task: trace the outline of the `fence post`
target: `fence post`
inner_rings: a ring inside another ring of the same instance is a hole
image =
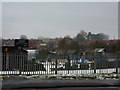
[[[115,60],[116,66],[116,74],[118,74],[118,55],[117,53],[116,62]]]
[[[94,54],[93,54],[94,66],[94,73],[96,73],[96,59]]]
[[[19,65],[20,63],[19,68],[19,75],[21,75],[22,64],[21,55],[21,54],[18,55],[19,61]]]
[[[57,74],[57,59],[55,59],[55,74]]]
[[[68,73],[69,75],[69,71],[71,67],[70,59],[70,55],[69,54],[67,59],[68,61]]]
[[[10,54],[6,53],[6,69],[9,73],[9,55]]]

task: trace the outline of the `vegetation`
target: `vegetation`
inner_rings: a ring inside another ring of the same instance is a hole
[[[26,35],[22,35],[21,34],[20,39],[28,39]]]
[[[111,43],[107,43],[106,39],[107,41],[108,39],[108,35],[101,33],[96,34],[92,34],[91,32],[88,33],[83,30],[81,30],[80,33],[78,33],[76,37],[73,38],[69,37],[65,37],[60,41],[58,45],[58,49],[67,51],[68,50],[76,50],[76,52],[79,52],[92,51],[96,48],[103,48],[107,51],[106,52],[112,53],[111,52],[117,53],[116,52],[120,51],[120,47],[118,47],[120,43],[119,41],[118,41]]]

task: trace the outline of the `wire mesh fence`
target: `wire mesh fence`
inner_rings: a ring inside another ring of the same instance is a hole
[[[47,75],[52,74],[82,74],[99,73],[120,73],[120,58],[118,54],[98,54],[100,53],[95,54],[79,55],[53,55],[39,56],[35,56],[37,57],[30,60],[28,58],[30,57],[25,53],[12,53],[14,52],[9,53],[5,52],[7,53],[3,53],[2,57],[2,72],[1,70],[0,74],[43,74]]]

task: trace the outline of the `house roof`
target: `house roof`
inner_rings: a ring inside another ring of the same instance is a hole
[[[97,48],[93,51],[96,52],[104,52],[105,49],[103,48]]]
[[[27,53],[27,51],[22,49],[17,48],[19,47],[11,46],[2,46],[2,52],[23,52]]]
[[[74,52],[77,50],[68,50],[67,53],[70,54],[76,53]]]

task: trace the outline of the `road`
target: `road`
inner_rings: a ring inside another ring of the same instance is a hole
[[[10,79],[12,80],[6,80],[2,81],[2,87],[3,89],[1,90],[17,90],[15,89],[20,90],[119,90],[119,85],[120,87],[119,80],[95,80],[97,79],[93,80],[36,80],[38,79],[34,80],[14,80]]]

